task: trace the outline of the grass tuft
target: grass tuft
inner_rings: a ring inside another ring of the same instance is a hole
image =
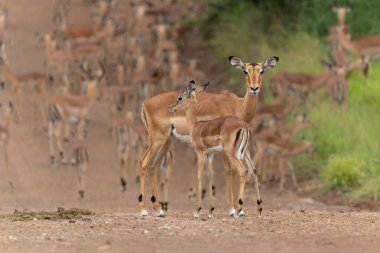
[[[94,215],[94,213],[86,209],[77,209],[79,208],[66,209],[59,207],[57,211],[51,212],[41,211],[37,212],[33,212],[19,211],[16,209],[13,214],[1,215],[0,218],[1,220],[14,221],[21,221],[44,220],[52,220],[50,221],[79,219],[88,216]]]

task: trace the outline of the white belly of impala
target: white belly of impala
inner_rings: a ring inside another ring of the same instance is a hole
[[[217,145],[219,146],[216,146],[209,148],[206,150],[206,154],[215,153],[222,152],[223,148],[222,145]]]
[[[182,135],[178,133],[175,127],[174,128],[173,126],[172,131],[173,136],[174,136],[179,140],[183,142],[190,143],[191,143],[191,136],[189,135]]]

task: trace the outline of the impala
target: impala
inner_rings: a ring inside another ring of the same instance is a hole
[[[57,146],[59,150],[62,164],[67,162],[64,155],[64,151],[62,143],[62,133],[63,133],[65,141],[68,141],[70,130],[69,121],[71,116],[77,118],[79,123],[78,130],[78,138],[81,139],[83,138],[84,129],[88,112],[96,98],[97,92],[97,82],[94,80],[88,80],[87,95],[83,96],[68,94],[57,95],[53,96],[48,99],[48,110],[49,118],[48,131],[51,160],[51,166],[55,168],[56,164],[54,142]]]
[[[260,197],[257,176],[257,172],[250,158],[246,153],[250,140],[251,132],[249,128],[249,124],[235,116],[226,116],[211,120],[203,121],[197,121],[197,113],[196,109],[197,103],[197,94],[194,81],[190,81],[185,92],[178,97],[175,103],[169,106],[169,112],[186,111],[186,122],[189,127],[191,141],[196,153],[198,162],[197,185],[198,194],[197,195],[197,208],[194,214],[194,218],[199,218],[201,207],[201,196],[203,171],[206,165],[208,156],[214,153],[221,153],[227,169],[226,174],[229,175],[227,181],[227,188],[229,191],[233,189],[232,182],[232,170],[237,170],[239,177],[238,206],[238,216],[246,216],[242,208],[243,203],[244,189],[248,171],[254,179],[256,191],[258,213],[261,214],[262,209],[261,205],[262,201]],[[214,201],[211,197],[210,207],[208,217],[212,219],[214,208]],[[234,208],[233,200],[231,198],[226,202],[230,210]],[[250,164],[245,167],[244,163]]]
[[[333,75],[332,70],[332,64],[326,64],[325,63],[326,67],[323,73],[319,75],[308,74],[299,72],[279,72],[272,76],[269,80],[269,86],[271,90],[276,97],[275,100],[279,102],[284,98],[285,98],[289,90],[294,90],[301,94],[301,97],[304,99],[307,93],[318,89],[324,85],[329,78]]]
[[[149,134],[149,147],[142,159],[140,163],[140,194],[138,198],[141,209],[141,214],[143,217],[148,215],[146,208],[145,179],[149,169],[151,178],[152,190],[152,200],[154,209],[158,211],[160,216],[164,215],[163,211],[158,209],[160,204],[156,203],[157,189],[155,171],[162,158],[170,147],[170,136],[172,135],[181,140],[188,142],[191,140],[189,130],[186,124],[185,111],[170,113],[167,109],[172,101],[175,101],[179,94],[178,92],[166,92],[158,95],[144,101],[141,114],[142,120]],[[199,97],[197,105],[197,120],[209,120],[229,115],[236,116],[248,123],[254,118],[256,111],[257,103],[264,72],[275,66],[279,58],[275,57],[268,58],[264,63],[243,63],[241,59],[230,55],[229,60],[234,67],[242,70],[245,75],[246,83],[246,92],[244,98],[237,97],[235,94],[229,93],[216,94],[204,92],[202,96]]]
[[[306,140],[300,145],[294,145],[293,143],[285,141],[278,139],[270,139],[268,144],[267,149],[276,156],[278,157],[279,161],[279,173],[280,175],[279,190],[281,193],[284,189],[285,182],[286,176],[286,170],[285,166],[287,166],[290,171],[291,178],[292,178],[293,185],[298,191],[299,188],[295,173],[294,168],[290,160],[293,157],[301,153],[307,152],[311,155],[314,150],[314,143]]]
[[[365,58],[364,62],[366,65],[370,58],[380,58],[380,35],[376,35],[353,40],[348,39],[344,32],[344,30],[340,27],[336,27],[332,33],[326,37],[327,42],[335,39],[339,41],[342,45],[343,49],[351,53],[358,58]]]

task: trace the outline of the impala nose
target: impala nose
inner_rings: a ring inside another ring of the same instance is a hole
[[[260,89],[259,87],[250,87],[250,90],[251,94],[255,94],[255,95],[259,93]]]

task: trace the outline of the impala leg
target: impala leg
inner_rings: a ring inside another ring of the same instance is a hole
[[[84,197],[85,190],[84,181],[84,176],[86,169],[87,165],[88,164],[80,162],[82,163],[77,164],[77,171],[78,189],[78,194],[79,194],[81,199],[85,198]]]
[[[37,124],[38,112],[37,103],[35,99],[32,99],[31,104],[32,102],[33,118],[33,123],[32,123],[33,125],[32,126],[34,130],[37,128]]]
[[[61,161],[62,164],[65,165],[67,164],[67,161],[65,157],[64,150],[62,142],[62,122],[58,122],[54,130],[54,138],[58,148]]]
[[[54,142],[55,141],[54,134],[54,127],[55,129],[54,123],[50,121],[48,125],[48,130],[49,146],[50,154],[51,166],[52,168],[56,167],[55,155]]]
[[[16,91],[17,95],[16,93],[16,108],[15,113],[17,121],[21,121],[21,113],[20,113],[22,105],[22,89],[20,88],[19,87]]]
[[[236,212],[236,210],[233,205],[234,201],[233,200],[233,193],[232,176],[232,172],[231,163],[227,155],[223,153],[222,157],[224,162],[226,173],[226,184],[227,200],[228,216],[232,217],[235,216]]]
[[[210,207],[208,216],[209,218],[213,218],[213,212],[215,208],[214,209],[215,196],[216,192],[215,194],[214,175],[214,173],[212,165],[213,158],[212,154],[207,156],[206,169],[208,177],[208,189],[209,195]]]
[[[190,173],[191,173],[189,182],[190,182],[189,190],[188,194],[188,198],[191,199],[195,198],[196,196],[196,187],[197,189],[196,183],[197,179],[196,181],[197,173],[196,174],[197,168],[197,156],[195,156],[192,163],[192,168],[190,169]]]
[[[335,84],[331,83],[333,82],[328,82],[328,91],[330,102],[332,103],[334,102],[336,98],[335,89]]]
[[[348,102],[348,96],[349,88],[347,82],[344,82],[343,85],[344,90],[344,94],[343,103]]]
[[[169,151],[167,154],[166,159],[166,166],[167,166],[164,180],[163,185],[163,196],[162,207],[163,211],[167,212],[168,210],[168,203],[169,185],[173,167],[173,159],[172,152]]]
[[[254,164],[251,159],[249,155],[246,155],[245,158],[246,163],[248,166],[248,170],[253,178],[253,181],[256,194],[257,203],[257,207],[259,216],[261,215],[262,211],[262,201],[259,190],[259,185],[257,173],[257,169],[255,168]]]
[[[233,159],[233,164],[236,169],[238,173],[239,179],[238,198],[237,197],[238,202],[237,207],[238,207],[237,212],[240,218],[245,216],[245,214],[243,210],[243,206],[244,192],[247,174],[248,172],[241,161],[236,159]]]
[[[279,164],[280,176],[279,191],[282,192],[284,191],[284,187],[286,174],[284,166],[284,162],[283,159],[280,159]]]
[[[114,98],[112,98],[110,103],[110,107],[111,121],[112,123],[116,118],[117,120],[117,110],[116,101],[115,103]],[[112,125],[111,128],[112,130]]]
[[[151,187],[152,193],[151,202],[152,200],[154,210],[159,211],[158,217],[164,217],[165,215],[164,211],[161,208],[161,206],[158,200],[159,198],[157,183],[157,166],[161,164],[162,160],[166,154],[167,154],[170,147],[170,141],[168,140],[160,150],[157,155],[157,157],[154,161],[152,166],[149,172]]]
[[[126,159],[127,155],[126,154],[129,147],[127,146],[125,151],[120,151],[119,154],[120,172],[121,177],[120,179],[120,183],[122,188],[122,192],[125,192],[127,189],[127,170],[126,161],[129,161]]]
[[[86,121],[85,117],[84,117],[80,119],[78,126],[77,136],[76,138],[80,140],[86,139],[85,138],[85,131]]]
[[[299,188],[299,187],[295,173],[294,167],[292,163],[289,161],[288,160],[287,165],[288,167],[291,173],[291,174],[293,185],[296,189],[298,192]]]
[[[39,102],[39,108],[41,116],[42,123],[43,125],[44,131],[46,131],[47,119],[46,111],[44,106],[42,102]]]
[[[13,179],[12,174],[13,174],[11,170],[10,165],[8,154],[8,150],[6,146],[5,146],[3,150],[4,154],[5,167],[6,171],[6,177],[8,180],[8,182],[11,188],[13,189],[14,185],[13,184]]]
[[[147,217],[148,213],[146,209],[146,194],[145,190],[146,176],[148,172],[148,169],[154,170],[155,168],[160,151],[163,147],[165,145],[165,141],[159,141],[161,142],[155,141],[157,142],[152,142],[150,146],[146,152],[140,163],[140,194],[138,198],[138,199],[140,203],[141,215],[143,217]],[[154,200],[156,199],[152,199],[150,200]]]
[[[71,130],[70,128],[70,124],[67,119],[62,118],[63,135],[63,140],[65,143],[69,142],[70,130]]]
[[[268,175],[267,170],[268,158],[267,154],[264,153],[262,158],[261,161],[260,165],[262,172],[262,182],[267,183],[268,178],[267,180]]]
[[[275,165],[275,159],[273,154],[268,154],[268,161],[266,171],[267,169],[267,175],[269,175],[269,179],[272,180],[273,180],[274,174],[276,173],[273,173],[273,169]]]
[[[194,213],[194,217],[199,219],[200,215],[201,206],[202,198],[201,194],[202,190],[203,176],[205,165],[205,155],[201,152],[197,152],[197,165],[198,163],[197,169],[198,167],[197,174],[197,186],[196,205],[196,210]]]
[[[142,143],[138,143],[137,145],[138,146],[134,148],[135,153],[134,157],[136,158],[137,157],[142,157],[143,153],[144,149],[143,151],[144,148]],[[138,184],[140,181],[140,177],[138,169],[136,171],[136,179],[135,179]],[[134,161],[133,165],[137,165],[136,168],[140,167],[138,165],[139,161],[138,159]]]

